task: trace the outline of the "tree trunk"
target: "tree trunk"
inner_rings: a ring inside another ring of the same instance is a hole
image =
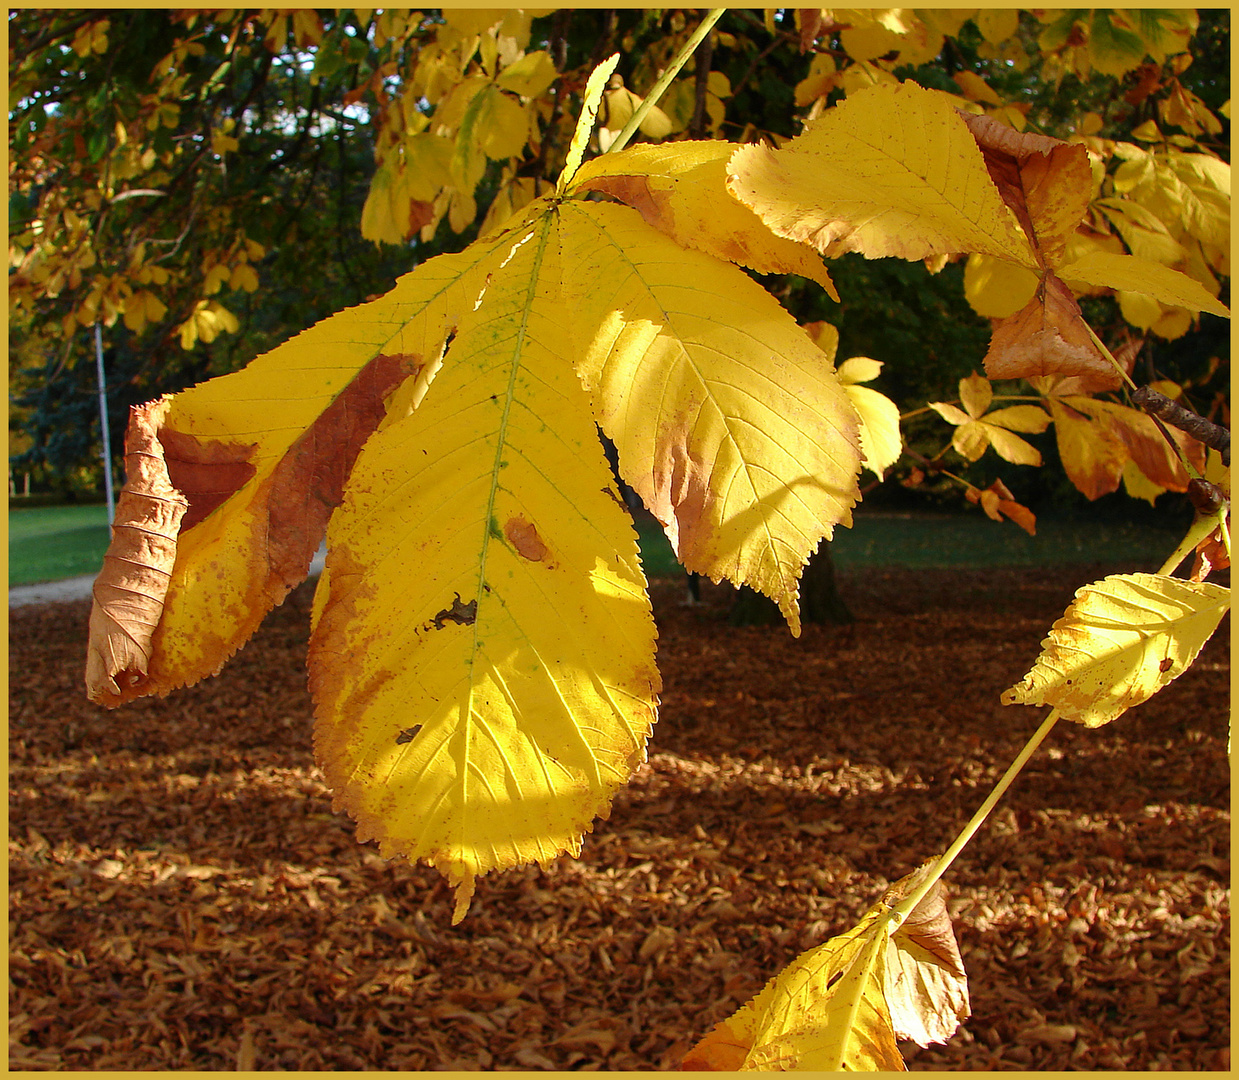
[[[846,625],[854,622],[855,618],[837,591],[834,569],[828,542],[824,542],[806,566],[800,582],[799,603],[802,622],[829,625]],[[729,624],[739,626],[772,625],[783,622],[783,617],[774,601],[748,587],[741,587],[728,617]]]

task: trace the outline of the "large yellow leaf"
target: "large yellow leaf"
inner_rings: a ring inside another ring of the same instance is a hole
[[[1002,704],[1052,705],[1069,719],[1091,728],[1103,725],[1146,700],[1188,668],[1229,608],[1229,590],[1211,583],[1185,581],[1164,575],[1144,574],[1114,575],[1082,588],[1046,638],[1039,659],[1022,681],[1002,694]]]
[[[562,209],[564,276],[571,286],[566,307],[579,342],[580,370],[602,428],[618,447],[620,473],[662,524],[682,565],[693,572],[750,584],[777,601],[793,632],[799,634],[797,583],[808,557],[839,522],[850,525],[860,459],[857,413],[821,351],[763,288],[704,254],[680,248],[627,207],[598,203],[568,203]]]
[[[924,881],[933,864],[927,863],[894,884],[852,929],[802,954],[766,985],[759,995],[709,1032],[685,1057],[681,1068],[713,1070],[852,1071],[905,1070],[896,1039],[910,1039],[922,1046],[946,1041],[969,1013],[967,982],[940,885],[936,884],[898,928],[888,917],[892,908]]]
[[[809,243],[829,257],[855,250],[870,258],[893,256],[917,260],[940,254],[985,252],[1034,268],[1038,262],[989,175],[979,147],[960,115],[936,95],[908,81],[897,86],[883,85],[856,93],[812,122],[803,134],[776,151],[758,144],[737,150],[730,163],[729,189],[781,236]]]
[[[546,196],[460,254],[430,259],[375,302],[337,314],[238,372],[178,394],[150,415],[173,489],[187,496],[172,572],[147,657],[112,647],[133,623],[115,596],[91,641],[91,697],[109,704],[187,684],[216,671],[305,573],[329,518],[327,567],[316,595],[310,661],[318,760],[363,837],[379,839],[382,851],[431,861],[456,885],[458,919],[480,873],[578,850],[581,837],[643,757],[658,692],[653,629],[633,535],[596,439],[595,422],[615,434],[625,475],[664,519],[691,568],[761,588],[778,600],[796,629],[796,584],[807,555],[851,512],[859,466],[856,417],[828,361],[785,311],[742,272],[703,253],[683,249],[626,207],[584,202],[575,194]]]
[[[641,762],[652,725],[658,678],[653,661],[654,633],[632,526],[614,491],[584,391],[561,350],[559,281],[552,215],[516,236],[510,232],[478,273],[492,277],[475,309],[465,313],[415,423],[390,425],[367,444],[353,469],[345,502],[330,524],[328,567],[319,591],[310,650],[311,686],[321,716],[334,719],[316,728],[316,752],[340,805],[357,819],[359,840],[378,838],[382,854],[426,859],[458,886],[457,916],[464,913],[476,874],[579,850],[581,835]]]

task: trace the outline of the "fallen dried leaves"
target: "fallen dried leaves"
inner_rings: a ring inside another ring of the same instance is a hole
[[[863,622],[848,630],[734,630],[720,621],[726,591],[704,585],[702,607],[682,607],[679,582],[654,584],[665,701],[647,764],[586,842],[581,860],[482,878],[469,917],[452,930],[450,892],[430,869],[385,861],[353,839],[312,764],[303,663],[310,593],[298,588],[221,676],[162,701],[142,701],[110,715],[82,700],[79,674],[89,605],[54,605],[10,611],[10,1067],[14,1069],[645,1069],[674,1067],[687,1048],[797,954],[851,925],[891,882],[948,842],[1034,727],[1038,713],[997,704],[1077,585],[1116,567],[1056,571],[1048,583],[1033,572],[868,571],[843,574],[842,591]],[[1191,670],[1161,695],[1101,731],[1058,730],[947,877],[949,903],[970,981],[973,1015],[947,1046],[903,1048],[912,1069],[1225,1069],[1229,1068],[1229,781],[1225,750],[1229,673],[1226,623]]]

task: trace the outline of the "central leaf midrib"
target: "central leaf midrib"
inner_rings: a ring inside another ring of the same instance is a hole
[[[491,472],[491,483],[482,524],[482,538],[475,598],[477,604],[473,630],[472,645],[468,659],[468,684],[467,703],[462,720],[465,744],[463,766],[460,776],[461,792],[460,832],[464,836],[468,831],[465,821],[469,797],[471,752],[474,735],[473,704],[480,648],[480,630],[485,621],[483,612],[489,605],[485,587],[487,562],[495,514],[495,507],[510,415],[514,400],[516,380],[521,369],[529,317],[538,285],[550,221],[547,214],[540,222],[540,231],[533,254],[533,267],[529,277],[524,302],[521,306],[519,326],[510,362],[510,371],[501,414]],[[518,247],[530,242],[531,232],[525,239],[514,241],[504,265],[495,271],[496,276],[513,273],[506,264],[514,257]],[[502,276],[496,284],[502,287]]]

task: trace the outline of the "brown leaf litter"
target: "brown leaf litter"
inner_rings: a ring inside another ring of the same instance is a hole
[[[297,588],[221,675],[191,689],[108,713],[84,700],[81,671],[89,603],[53,604],[10,611],[10,1069],[379,1069],[644,1070],[675,1067],[687,1048],[800,952],[846,929],[897,879],[947,844],[1037,725],[1043,710],[1000,706],[998,694],[1028,670],[1044,634],[1079,585],[1128,566],[1036,570],[842,572],[841,592],[862,621],[848,629],[732,629],[723,620],[728,590],[703,584],[703,604],[685,607],[681,580],[653,584],[665,693],[647,764],[586,841],[581,859],[481,878],[470,915],[453,930],[449,887],[429,868],[381,860],[336,813],[312,757],[304,666],[310,587]],[[973,1015],[946,1046],[902,1047],[913,1070],[1224,1070],[1229,1068],[1229,621],[1187,674],[1148,703],[1098,732],[1060,725],[946,878],[948,901],[969,979]]]

